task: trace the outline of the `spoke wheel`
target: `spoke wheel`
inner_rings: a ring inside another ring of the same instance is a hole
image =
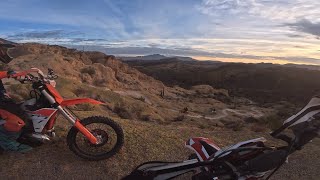
[[[74,152],[77,155],[83,158],[90,160],[102,160],[111,157],[119,151],[123,145],[124,137],[122,129],[119,125],[109,118],[103,117],[93,116],[95,117],[90,117],[82,120],[81,123],[83,125],[96,137],[98,141],[97,144],[92,144],[83,134],[79,132],[77,128],[74,127],[69,131],[67,139],[70,150]]]

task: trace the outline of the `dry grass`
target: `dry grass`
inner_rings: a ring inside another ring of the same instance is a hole
[[[222,146],[229,145],[238,141],[259,137],[267,134],[252,133],[245,131],[235,132],[227,129],[215,131],[188,126],[181,126],[161,125],[153,123],[147,123],[133,120],[131,121],[124,120],[113,117],[114,120],[120,123],[125,133],[125,143],[123,149],[115,156],[105,161],[95,162],[85,161],[77,157],[69,151],[65,143],[65,136],[69,126],[62,118],[59,122],[57,132],[60,137],[56,143],[42,146],[27,154],[10,154],[2,155],[0,159],[0,163],[7,165],[1,167],[0,179],[36,179],[43,178],[70,179],[118,179],[130,173],[131,170],[139,164],[148,161],[156,160],[167,161],[174,161],[185,160],[191,152],[183,145],[186,140],[191,137],[201,136],[212,138],[218,144]],[[287,176],[282,176],[281,179],[300,179],[292,175],[296,170],[296,164],[292,163],[287,167],[281,168],[278,174],[284,173]],[[311,179],[320,175],[317,170],[308,168],[304,170],[310,173],[304,176],[305,179]],[[82,117],[89,116],[95,114],[108,115],[102,112],[96,112],[82,111],[77,113]],[[306,157],[301,154],[297,157],[304,158],[304,162],[308,161],[312,161],[312,158],[318,157],[320,153],[315,153],[316,155]],[[312,152],[317,148],[317,144],[306,147],[306,151]],[[298,160],[293,154],[290,158],[294,161]],[[319,165],[318,160],[315,165]]]

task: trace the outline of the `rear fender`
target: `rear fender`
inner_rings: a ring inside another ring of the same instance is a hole
[[[214,142],[207,138],[201,137],[193,137],[195,138],[191,138],[185,142],[185,146],[195,152],[199,160],[202,161],[208,160],[211,155],[221,149],[214,143]],[[210,147],[205,147],[204,145],[204,141],[207,145],[205,146],[212,146]]]
[[[104,104],[104,103],[93,99],[87,98],[79,98],[75,99],[64,100],[59,104],[62,106],[69,106],[78,104],[87,103],[98,105]]]

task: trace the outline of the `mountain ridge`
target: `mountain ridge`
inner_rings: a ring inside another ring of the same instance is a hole
[[[190,57],[178,56],[167,56],[159,54],[151,54],[153,55],[138,56],[128,57],[122,56],[118,57],[124,61],[133,61],[137,60],[146,61],[163,60],[168,59],[184,61],[197,61],[197,60]]]

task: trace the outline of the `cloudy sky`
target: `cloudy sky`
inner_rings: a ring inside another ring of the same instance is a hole
[[[171,0],[29,0],[0,0],[0,37],[19,42],[37,42],[51,44],[57,44],[82,48],[100,50],[110,54],[131,56],[138,55],[155,54],[191,56],[200,60],[215,60],[245,62],[301,63],[308,64],[320,64],[320,0],[314,0]]]

